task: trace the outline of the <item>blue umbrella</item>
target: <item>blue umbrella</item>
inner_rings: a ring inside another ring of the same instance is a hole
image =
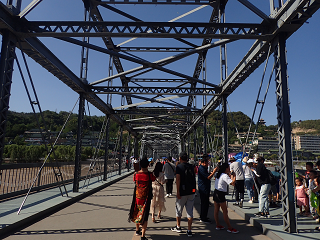
[[[153,158],[149,158],[148,160],[149,162],[152,161]]]
[[[241,160],[245,157],[249,155],[246,153],[243,154],[243,152],[241,152],[237,153],[234,157],[235,158],[237,162],[241,162]],[[246,163],[242,162],[243,165]]]

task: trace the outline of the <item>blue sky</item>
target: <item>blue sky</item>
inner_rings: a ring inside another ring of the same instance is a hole
[[[291,110],[291,121],[314,119],[320,119],[320,114],[317,108],[320,85],[320,59],[320,49],[318,41],[320,37],[320,13],[318,10],[310,20],[287,40],[287,54]],[[76,102],[78,95],[32,60],[28,59],[28,63],[41,105],[42,110],[61,111],[70,111]],[[83,20],[83,5],[81,0],[60,0],[50,1],[44,0],[27,16],[27,20]],[[228,99],[229,106],[231,111],[242,111],[251,118],[264,67],[264,63],[242,84],[238,88]],[[145,21],[169,21],[197,7],[198,6],[177,6],[173,5],[169,7],[158,5],[117,5],[116,7]],[[78,77],[80,73],[80,47],[74,46],[55,39],[41,38],[48,48],[59,57]],[[31,108],[17,68],[15,68],[12,86],[12,92],[10,100],[10,110],[20,112],[32,112]],[[226,11],[226,22],[260,23],[261,19],[247,9],[237,1],[229,1]],[[88,81],[92,82],[108,76],[108,69],[109,57],[90,50],[89,55],[89,64]],[[232,71],[252,44],[253,40],[241,40],[227,45],[228,74]],[[276,114],[276,105],[275,84],[273,77],[262,115],[268,125],[277,125]],[[220,82],[219,49],[210,49],[207,59],[207,81],[217,84]],[[193,55],[180,61],[166,66],[168,68],[192,76],[197,55]],[[182,46],[175,41],[167,39],[137,39],[123,46]],[[211,10],[209,6],[185,17],[178,21],[191,21],[208,22]],[[151,53],[131,53],[151,61],[155,61],[175,54],[165,53],[157,54]],[[105,9],[100,10],[106,21],[129,21],[126,19]],[[268,15],[270,11],[268,1],[259,1],[258,7]],[[122,63],[126,71],[139,65],[123,60]],[[266,83],[270,75],[270,69],[273,63],[273,56],[271,56],[264,81]],[[112,102],[113,108],[121,105],[119,96],[114,96]],[[92,38],[90,42],[103,47],[102,40]],[[92,115],[102,115],[99,111],[91,106],[90,111]],[[157,77],[174,77],[164,73],[156,72]],[[200,45],[202,41],[201,39],[188,39],[194,43]],[[116,45],[128,39],[114,39]],[[201,107],[202,102],[200,96],[197,100],[197,107]],[[120,86],[119,79],[115,79],[113,86]],[[23,1],[23,8],[32,1]],[[155,76],[153,70],[153,74],[147,74],[139,77]],[[183,98],[176,101],[184,103],[187,98]],[[21,53],[17,50],[20,61],[22,64]],[[264,83],[262,90],[263,95],[266,88]],[[102,95],[101,98],[105,100],[106,96]],[[134,100],[135,103],[142,100]],[[0,1],[6,4],[5,0]]]

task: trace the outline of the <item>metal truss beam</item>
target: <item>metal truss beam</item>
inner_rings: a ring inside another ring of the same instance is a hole
[[[106,21],[102,22],[69,21],[28,21],[23,29],[16,33],[24,37],[127,37],[160,38],[205,38],[228,39],[264,39],[268,38],[268,30],[267,25],[259,24],[235,23],[205,23],[183,22],[110,22]]]
[[[162,52],[184,52],[189,51],[195,48],[177,47],[118,47],[119,51],[126,52]]]
[[[62,40],[75,44],[93,49],[102,52],[109,54],[118,58],[122,58],[135,63],[142,64],[142,66],[130,71],[123,72],[113,76],[91,83],[90,85],[95,85],[118,77],[122,77],[127,74],[147,68],[147,67],[159,70],[176,76],[187,79],[192,82],[197,82],[213,87],[217,87],[217,85],[211,83],[205,82],[200,80],[172,70],[162,67],[163,65],[171,63],[189,55],[203,50],[203,48],[212,48],[217,46],[221,44],[226,41],[228,42],[233,40],[219,41],[216,43],[201,47],[185,53],[183,55],[181,54],[177,57],[173,57],[164,59],[163,62],[154,62],[154,63],[132,57],[127,56],[123,54],[118,53],[114,51],[106,49],[87,43],[71,38],[59,38]],[[123,81],[127,84],[127,80]]]
[[[281,176],[281,187],[282,197],[281,199],[283,211],[283,226],[284,230],[293,233],[297,233],[296,211],[294,181],[294,169],[292,159],[291,136],[290,111],[289,103],[288,86],[287,66],[286,57],[286,46],[285,48],[286,39],[283,33],[279,35],[278,44],[275,51],[276,73],[276,83],[277,113],[278,127],[279,149],[280,170]]]
[[[154,108],[132,108],[134,109],[117,110],[113,111],[116,113],[114,114],[125,115],[142,115],[140,116],[147,115],[156,115],[154,116],[163,115],[167,115],[165,114],[174,115],[200,115],[201,113],[201,111],[189,111],[184,109],[166,108],[158,108],[160,109]]]
[[[130,82],[161,82],[165,83],[172,82],[188,82],[188,80],[186,79],[167,79],[169,78],[164,79],[156,78],[158,79],[142,78],[132,78],[131,77]]]
[[[127,131],[132,131],[131,127],[127,125],[125,121],[119,116],[115,114],[113,109],[97,96],[93,93],[87,92],[90,87],[85,84],[68,68],[49,50],[36,38],[30,38],[21,43],[22,50],[30,57],[68,86],[77,93],[86,92],[85,97],[89,102],[102,112],[106,114],[111,116],[111,118],[119,124],[124,126]]]
[[[251,48],[236,67],[229,75],[224,82],[220,84],[221,90],[221,94],[229,96],[249,75],[261,65],[267,57],[268,50],[270,43],[272,40],[271,38],[270,41],[257,41],[253,44]],[[286,39],[292,34],[308,20],[312,15],[315,12],[320,8],[319,0],[306,0],[304,1],[293,1],[299,5],[284,5],[278,12],[277,20],[277,24],[273,32],[276,33],[285,32]],[[205,107],[201,115],[197,117],[188,129],[183,135],[184,137],[190,130],[191,132],[193,126],[200,122],[203,116],[209,114],[220,105],[221,101],[221,97],[214,96]],[[272,51],[275,49],[271,49]]]
[[[164,4],[169,5],[210,5],[214,4],[219,1],[211,0],[129,0],[131,1],[127,0],[120,1],[122,0],[117,0],[101,1],[93,0],[91,1],[98,5],[115,4],[135,4],[133,5],[140,4],[147,4],[160,5]]]
[[[125,95],[130,94],[128,95],[135,94],[152,94],[177,95],[183,95],[187,96],[192,95],[215,95],[215,88],[194,88],[194,89],[178,87],[123,87],[119,86],[105,87],[97,87],[93,86],[92,89],[95,93],[100,94],[116,94]]]
[[[206,57],[207,51],[207,50],[203,51],[198,55],[198,56],[194,71],[193,76],[195,78],[199,78],[200,75],[202,70],[203,70],[203,63]],[[218,18],[220,8],[214,8],[210,17],[209,22],[210,23],[215,23],[219,22],[219,16]],[[213,39],[211,38],[204,38],[202,42],[202,46],[204,46],[211,43]],[[188,106],[192,106],[193,100],[194,100],[194,96],[189,96],[187,104]],[[196,83],[192,83],[191,87],[194,88],[196,87]],[[223,6],[222,6],[223,8],[225,7]],[[224,45],[223,43],[222,46]]]

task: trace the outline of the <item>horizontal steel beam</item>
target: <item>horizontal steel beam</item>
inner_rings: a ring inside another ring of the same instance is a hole
[[[96,1],[92,1],[97,5],[116,4],[133,4],[135,5],[140,4],[144,4],[163,5],[209,5],[214,4],[218,1],[210,0],[121,0],[116,0],[100,1],[94,0]]]
[[[195,49],[194,48],[178,47],[120,47],[116,49],[118,49],[121,51],[126,52],[130,52],[128,51],[135,52],[185,52],[191,50]]]
[[[188,80],[186,79],[167,79],[169,78],[163,79],[159,78],[155,79],[154,77],[154,79],[146,78],[132,78],[131,77],[130,82],[161,82],[165,83],[172,82],[188,82]]]
[[[154,109],[142,108],[139,108],[135,109],[117,110],[113,111],[116,113],[114,114],[127,115],[148,115],[146,116],[153,115],[168,115],[166,114],[173,115],[190,115],[192,116],[201,114],[201,111],[188,111],[184,109],[168,109],[164,108]]]
[[[192,95],[214,95],[215,93],[215,88],[195,88],[193,89],[189,88],[167,87],[127,87],[119,86],[105,87],[101,87],[93,86],[92,89],[96,94],[118,94],[122,95],[141,94],[152,94],[177,95],[183,95],[187,96]]]
[[[205,38],[228,39],[262,39],[268,36],[268,29],[267,25],[259,24],[235,23],[210,23],[188,22],[107,22],[109,21],[99,22],[71,21],[29,21],[24,24],[24,26],[19,33],[26,37],[133,37],[156,38]]]

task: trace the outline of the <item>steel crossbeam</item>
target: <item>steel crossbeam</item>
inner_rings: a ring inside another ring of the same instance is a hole
[[[215,88],[193,88],[195,89],[186,88],[178,87],[180,88],[174,87],[130,87],[132,86],[124,87],[119,86],[105,87],[97,87],[93,86],[92,88],[93,92],[97,93],[98,94],[119,94],[123,95],[127,94],[131,95],[132,94],[155,94],[176,95],[187,95],[185,96],[192,95],[214,95],[215,93]]]
[[[24,29],[17,33],[25,37],[133,37],[156,38],[212,38],[221,39],[225,38],[230,39],[263,39],[268,38],[268,27],[261,24],[233,23],[205,23],[183,22],[111,22],[103,21],[95,22],[73,21],[68,22],[54,21],[27,21],[26,30]]]
[[[122,0],[124,1],[119,0],[115,0],[101,1],[93,0],[92,2],[97,5],[114,4],[152,4],[161,5],[161,4],[170,5],[210,5],[217,2],[219,1],[211,0],[129,0]]]

